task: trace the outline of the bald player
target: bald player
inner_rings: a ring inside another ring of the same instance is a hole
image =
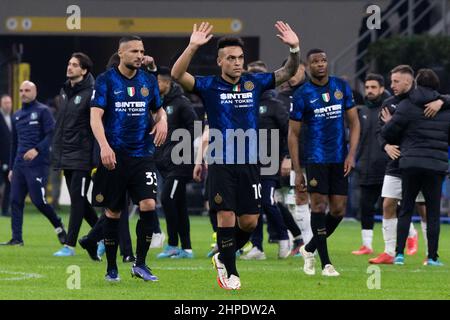
[[[11,182],[12,239],[1,245],[18,245],[23,246],[22,229],[23,222],[24,200],[28,193],[33,203],[40,212],[45,215],[54,228],[60,243],[64,244],[66,240],[66,234],[61,220],[46,200],[45,189],[49,171],[49,150],[55,122],[48,107],[36,100],[37,92],[36,84],[25,80],[21,85],[19,91],[22,108],[12,115],[12,145],[9,178]]]

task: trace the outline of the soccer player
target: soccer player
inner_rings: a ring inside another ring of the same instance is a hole
[[[91,127],[100,147],[101,164],[97,170],[93,193],[96,202],[106,208],[104,226],[104,241],[107,260],[107,270],[105,281],[120,281],[116,260],[118,244],[119,220],[127,191],[135,204],[139,204],[140,216],[136,228],[137,240],[136,261],[131,270],[132,275],[147,281],[157,281],[158,279],[147,266],[145,262],[155,227],[155,205],[157,183],[154,163],[152,157],[156,147],[164,143],[167,132],[167,120],[165,111],[161,107],[161,102],[156,78],[145,71],[140,70],[144,55],[144,46],[141,38],[133,35],[120,39],[118,51],[120,62],[118,68],[111,68],[97,78],[94,97],[91,103]]]
[[[48,180],[49,160],[49,150],[55,123],[48,107],[36,101],[37,91],[36,85],[29,81],[24,81],[21,85],[19,90],[22,108],[12,115],[12,146],[9,179],[11,183],[12,239],[1,245],[18,245],[23,246],[22,229],[25,196],[29,193],[31,200],[40,212],[45,215],[55,229],[60,243],[64,245],[67,236],[60,217],[58,217],[54,210],[46,201],[45,188]]]
[[[311,79],[295,92],[293,98],[293,108],[291,112],[288,139],[289,149],[295,174],[295,185],[298,192],[305,192],[306,183],[300,166],[299,153],[299,138],[302,122],[307,126],[305,134],[305,159],[306,176],[308,181],[307,188],[311,201],[311,227],[313,234],[313,239],[299,249],[304,259],[304,272],[309,275],[315,275],[315,262],[314,253],[317,248],[322,265],[322,276],[339,276],[331,262],[328,254],[327,239],[335,230],[345,214],[348,184],[348,176],[355,164],[355,156],[360,133],[360,126],[357,111],[354,105],[351,88],[346,82],[336,77],[328,75],[326,53],[320,49],[311,49],[307,55],[307,61],[310,71]],[[345,136],[344,116],[346,114],[350,131],[349,136],[350,147],[348,153]],[[326,214],[327,206],[331,212]]]
[[[352,254],[359,255],[365,255],[373,253],[372,243],[373,237],[374,217],[375,207],[381,195],[384,174],[388,160],[387,156],[380,147],[378,142],[376,133],[379,115],[382,107],[382,103],[389,95],[384,87],[384,79],[381,75],[370,73],[365,77],[365,104],[357,106],[361,130],[361,135],[357,153],[357,167],[360,176],[359,180],[361,193],[360,200],[361,215],[362,235],[362,245],[358,250],[352,251]]]
[[[87,198],[87,194],[91,179],[94,139],[90,125],[90,103],[95,81],[90,72],[93,66],[91,59],[85,53],[77,52],[69,58],[66,74],[68,79],[61,90],[62,101],[56,122],[52,148],[52,165],[55,170],[63,169],[71,203],[67,243],[53,255],[62,257],[74,255],[76,243],[82,222],[84,218],[92,228],[98,219],[95,211]]]
[[[383,182],[382,194],[383,200],[383,237],[385,244],[385,251],[374,258],[368,260],[370,264],[393,264],[395,255],[397,234],[397,214],[398,204],[402,199],[402,189],[401,170],[399,167],[399,158],[401,153],[398,145],[389,144],[381,134],[381,130],[385,123],[395,112],[400,102],[407,98],[414,87],[414,70],[408,65],[399,65],[391,70],[391,86],[394,96],[390,97],[384,101],[377,130],[377,135],[380,146],[385,150],[390,159],[387,166]],[[425,200],[422,193],[418,193],[416,200],[416,207],[422,219],[421,224],[425,242],[427,232]],[[407,244],[407,254],[410,255],[417,253],[417,232],[411,222]],[[427,108],[424,111],[426,115],[435,115],[444,104],[444,99],[438,99],[427,104]]]
[[[290,54],[286,65],[274,73],[242,74],[244,65],[244,46],[241,39],[224,37],[218,41],[218,52],[217,63],[221,70],[221,76],[194,77],[187,71],[190,61],[199,47],[207,43],[213,36],[211,32],[213,26],[203,21],[198,28],[194,25],[189,44],[172,68],[172,77],[187,90],[196,92],[202,97],[208,118],[210,133],[210,140],[220,147],[214,148],[210,153],[214,161],[208,168],[209,192],[209,202],[212,209],[217,211],[218,223],[217,239],[219,251],[212,259],[218,275],[217,279],[220,286],[225,289],[240,289],[240,280],[236,265],[235,252],[246,244],[258,221],[261,195],[261,188],[257,155],[257,140],[259,100],[262,93],[287,80],[295,74],[299,63],[299,39],[287,23],[279,21],[274,25],[279,32],[278,37],[290,47]],[[246,138],[243,153],[235,152],[234,139],[240,129],[254,136],[253,140]],[[235,226],[237,216],[238,226]]]
[[[190,235],[190,224],[186,199],[186,186],[188,182],[192,180],[193,162],[188,163],[174,164],[180,159],[173,159],[172,154],[179,141],[168,139],[161,147],[157,148],[155,156],[157,168],[164,180],[164,184],[161,196],[161,201],[166,219],[167,232],[168,236],[168,244],[164,251],[157,255],[158,258],[193,258],[193,254]],[[172,80],[170,74],[170,69],[166,67],[160,67],[158,74],[158,81],[160,93],[163,100],[163,107],[166,111],[168,120],[168,135],[170,138],[176,129],[181,128],[189,131],[190,141],[183,141],[183,144],[189,144],[193,150],[194,128],[194,122],[198,118],[189,99],[185,97],[182,88]],[[178,248],[178,241],[180,241],[181,249]],[[179,156],[186,157],[184,153]],[[188,156],[192,156],[193,152]]]
[[[282,160],[287,152],[287,140],[288,122],[289,114],[280,100],[275,99],[276,90],[268,90],[263,93],[260,99],[259,114],[259,128],[268,130],[267,149],[272,151],[272,144],[279,153]],[[268,227],[277,234],[279,248],[278,257],[282,259],[287,258],[290,253],[289,238],[286,226],[283,217],[275,200],[275,189],[279,186],[280,174],[280,169],[276,172],[268,175],[261,175],[261,194],[262,212],[266,215]],[[241,256],[241,259],[248,260],[264,260],[266,257],[263,248],[263,217],[260,215],[257,226],[251,236],[252,249],[245,255]],[[255,61],[248,64],[247,71],[251,73],[263,73],[268,71],[266,64],[262,61]],[[279,139],[273,142],[271,135],[272,130],[278,131]],[[267,167],[267,165],[261,165],[261,167]]]

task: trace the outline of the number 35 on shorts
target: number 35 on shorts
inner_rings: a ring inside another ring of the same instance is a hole
[[[146,182],[147,185],[153,185],[157,186],[157,177],[155,172],[145,172],[147,181]]]

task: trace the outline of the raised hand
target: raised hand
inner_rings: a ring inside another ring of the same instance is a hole
[[[202,22],[198,28],[197,29],[197,24],[194,24],[193,29],[193,31],[190,38],[190,45],[196,46],[198,47],[203,45],[209,41],[213,36],[211,33],[212,29],[213,29],[213,25],[211,25],[207,22]]]
[[[299,39],[297,35],[291,28],[288,24],[283,22],[284,21],[277,21],[275,25],[275,26],[279,33],[277,36],[282,42],[288,45],[292,48],[300,47],[299,46]]]

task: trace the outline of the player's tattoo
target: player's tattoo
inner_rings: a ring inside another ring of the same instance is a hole
[[[280,85],[288,80],[293,76],[294,76],[297,71],[298,67],[300,63],[300,51],[295,53],[290,53],[286,63],[283,67],[275,71],[275,78],[276,86]]]

